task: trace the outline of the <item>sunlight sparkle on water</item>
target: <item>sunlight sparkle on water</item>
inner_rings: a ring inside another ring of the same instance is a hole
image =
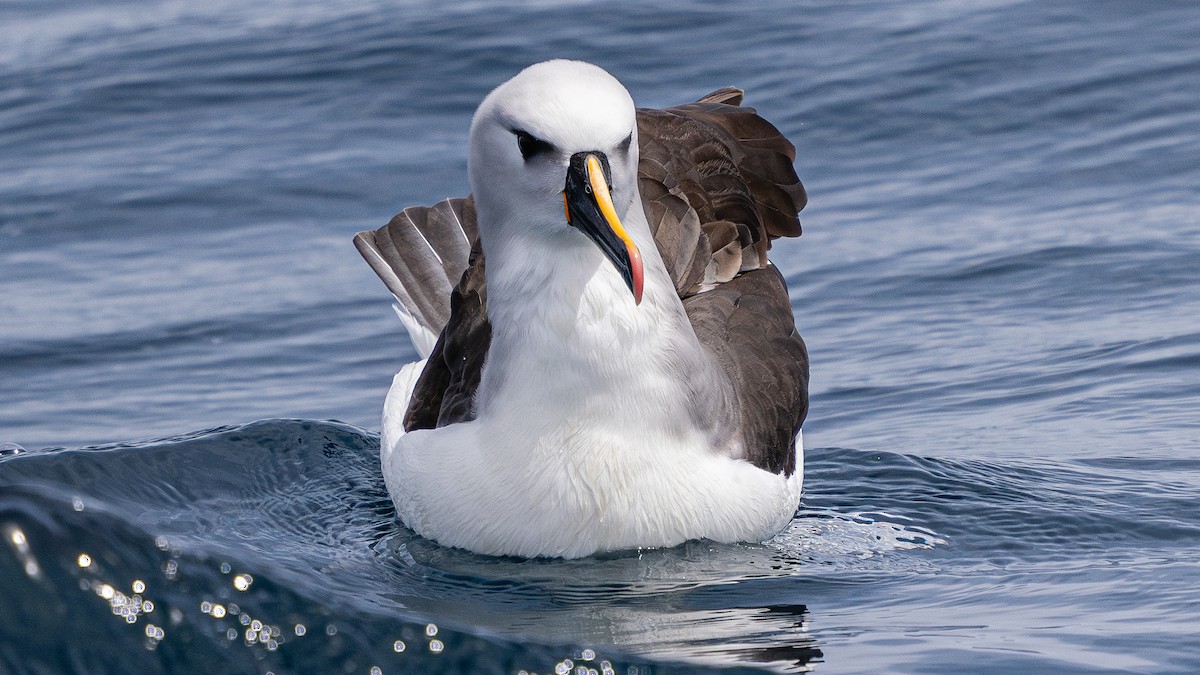
[[[136,623],[140,618],[155,612],[155,604],[151,599],[141,596],[148,588],[143,580],[135,579],[129,584],[133,592],[128,596],[112,584],[95,578],[82,580],[80,588],[84,590],[92,590],[98,597],[107,602],[113,615],[119,617],[129,624]],[[164,631],[155,624],[148,624],[145,635],[152,640],[146,646],[152,650],[165,635]],[[81,569],[89,570],[92,566],[91,557],[87,554],[80,554],[77,559],[77,563]]]
[[[40,568],[30,549],[27,537],[21,529],[15,526],[9,526],[7,538],[17,556],[20,560],[27,575],[33,578],[40,576]]]

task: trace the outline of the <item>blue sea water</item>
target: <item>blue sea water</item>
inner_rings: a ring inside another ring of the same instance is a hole
[[[0,673],[91,672],[691,672],[719,668],[830,672],[1194,672],[1200,669],[1200,87],[1200,7],[1186,2],[669,3],[582,3],[217,1],[0,2]],[[621,78],[641,106],[668,106],[732,84],[797,144],[797,170],[811,194],[802,237],[773,248],[812,356],[812,408],[806,427],[806,496],[790,528],[765,545],[704,543],[572,561],[493,559],[438,547],[399,526],[377,471],[378,415],[392,372],[415,356],[381,286],[350,244],[353,232],[379,226],[402,207],[465,194],[465,135],[474,107],[490,89],[533,61],[562,56],[595,61]]]

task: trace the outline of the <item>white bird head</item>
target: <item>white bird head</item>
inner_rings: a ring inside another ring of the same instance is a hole
[[[634,102],[625,88],[603,69],[584,62],[556,60],[532,65],[488,94],[474,115],[470,135],[469,176],[485,252],[500,244],[522,247],[534,243],[557,242],[562,246],[576,246],[589,240],[614,264],[637,301],[641,302],[643,271],[640,251],[623,225],[632,207],[641,208],[637,184],[638,144]]]

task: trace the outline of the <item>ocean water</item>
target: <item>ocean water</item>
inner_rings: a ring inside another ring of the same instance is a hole
[[[1188,2],[671,3],[497,2],[214,1],[0,2],[0,673],[94,672],[517,673],[764,671],[869,672],[1195,672],[1200,669],[1200,57],[1200,9]],[[571,561],[492,559],[436,546],[398,524],[377,470],[379,412],[392,372],[415,356],[381,286],[349,242],[355,231],[377,227],[402,208],[465,193],[465,137],[472,110],[490,89],[529,63],[562,56],[593,61],[621,78],[641,106],[671,105],[732,84],[797,144],[797,170],[811,194],[802,237],[773,248],[812,356],[812,408],[806,427],[806,496],[790,528],[769,543],[729,546],[706,542]]]

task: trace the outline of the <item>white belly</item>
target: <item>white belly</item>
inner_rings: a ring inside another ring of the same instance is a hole
[[[690,539],[705,538],[723,542],[764,541],[783,529],[794,515],[802,490],[802,440],[797,438],[797,469],[790,477],[769,473],[741,460],[732,459],[704,448],[648,433],[622,434],[617,430],[562,429],[536,438],[516,437],[512,427],[480,420],[432,430],[421,430],[393,437],[385,429],[381,468],[401,520],[419,534],[443,544],[491,555],[578,557],[604,551],[672,546]]]
[[[552,282],[521,286],[528,275],[517,274],[510,285],[497,266],[488,267],[489,309],[493,332],[476,399],[478,420],[404,434],[401,422],[415,379],[414,365],[399,373],[385,405],[382,456],[384,477],[402,521],[418,533],[439,543],[494,555],[581,557],[602,551],[673,546],[697,537],[727,542],[766,540],[784,528],[793,516],[801,495],[802,451],[798,437],[796,469],[790,478],[764,471],[709,444],[737,442],[703,422],[721,420],[725,378],[698,341],[663,266],[648,266],[644,302],[635,305],[619,276],[588,241],[573,262],[564,250],[552,252],[560,273]]]

